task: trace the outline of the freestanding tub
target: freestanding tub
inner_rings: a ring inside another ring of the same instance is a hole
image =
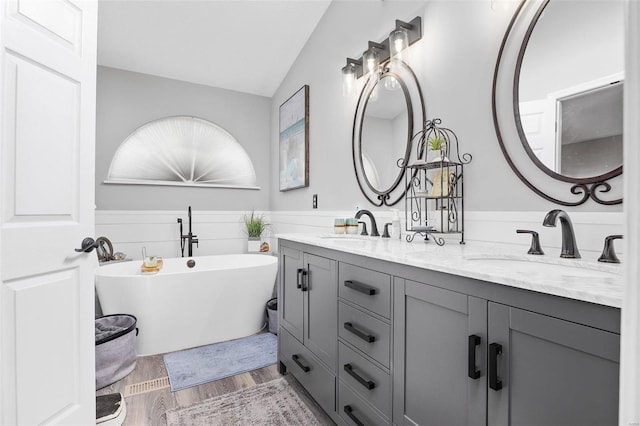
[[[265,320],[265,304],[271,298],[277,270],[277,257],[259,254],[238,254],[166,259],[161,271],[155,274],[144,274],[140,272],[141,261],[124,262],[98,267],[96,271],[96,287],[101,306],[104,314],[132,314],[137,318],[139,331],[136,345],[137,355],[149,355],[169,352],[243,337],[256,333],[263,327]],[[188,259],[196,262],[190,269],[187,264]]]

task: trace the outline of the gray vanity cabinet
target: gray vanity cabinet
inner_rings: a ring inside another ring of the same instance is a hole
[[[486,323],[487,307],[486,300],[428,285],[407,280],[396,279],[394,285],[394,323],[395,327],[394,358],[394,423],[398,425],[486,425],[486,376],[484,347],[487,337]]]
[[[618,402],[619,335],[598,329],[495,303],[489,303],[489,361],[488,424],[493,426],[520,425],[617,425]]]
[[[493,426],[588,425],[615,425],[617,421],[618,399],[619,335],[611,332],[421,283],[396,278],[394,289],[394,423],[401,425],[489,425]]]
[[[282,322],[284,327],[295,337],[308,348],[334,372],[337,355],[336,331],[337,327],[337,261],[303,252],[299,250],[284,247],[281,257],[282,267],[282,285],[281,290]]]
[[[302,279],[303,265],[303,252],[286,247],[282,247],[280,254],[280,279],[284,285],[279,287],[279,302],[281,314],[280,323],[283,326],[295,337],[301,342],[303,341],[304,299],[304,294],[301,290],[300,284]]]
[[[614,308],[371,258],[289,241],[280,241],[280,301],[279,358],[282,367],[296,378],[338,425],[488,425],[492,426],[613,425],[617,423],[618,395],[620,310]]]
[[[295,376],[329,415],[338,418],[335,412],[336,390],[337,334],[337,261],[280,245],[280,266],[279,303],[280,310],[279,351],[279,360],[282,367]]]

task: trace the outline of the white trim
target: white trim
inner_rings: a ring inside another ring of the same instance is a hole
[[[625,290],[623,300],[621,323],[620,410],[619,415],[619,426],[640,425],[640,350],[640,319],[639,315],[640,293],[638,286],[640,279],[640,264],[637,260],[640,254],[640,171],[637,166],[640,162],[640,122],[637,118],[640,114],[640,45],[640,2],[627,0],[626,5],[626,29],[625,58],[626,78],[624,90],[624,192],[625,234],[624,245],[629,258],[636,261],[625,262]]]
[[[134,179],[129,180],[121,179],[111,179],[103,181],[104,184],[131,185],[141,185],[164,186],[198,187],[215,188],[241,189],[258,190],[262,188],[258,186],[238,185],[213,184],[194,182],[164,181],[158,181]]]

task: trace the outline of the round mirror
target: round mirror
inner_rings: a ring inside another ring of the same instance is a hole
[[[353,135],[353,161],[358,183],[364,195],[375,205],[394,205],[402,198],[406,190],[401,184],[405,171],[405,165],[409,163],[411,154],[411,141],[415,122],[425,122],[425,113],[421,90],[414,74],[410,67],[403,62],[394,62],[386,64],[379,78],[372,78],[368,80],[361,92],[354,118]]]
[[[559,177],[583,179],[600,178],[622,167],[622,92],[624,63],[623,16],[624,3],[619,1],[603,1],[581,2],[551,1],[542,4],[536,19],[530,24],[529,37],[523,41],[517,88],[516,114],[522,129],[522,142],[535,163],[546,172]]]
[[[565,206],[578,206],[590,200],[603,205],[613,205],[622,203],[622,97],[624,77],[623,32],[624,2],[597,0],[586,2],[554,0],[521,0],[518,5],[506,31],[498,52],[493,81],[492,106],[494,125],[501,150],[513,171],[527,187],[546,200]]]
[[[371,89],[365,102],[360,135],[360,158],[365,172],[364,177],[371,190],[381,193],[387,191],[396,185],[401,172],[398,161],[403,161],[407,154],[407,141],[411,136],[412,123],[409,122],[410,100],[405,83],[390,74],[386,74],[375,83]]]

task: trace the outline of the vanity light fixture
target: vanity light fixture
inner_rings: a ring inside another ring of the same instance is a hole
[[[358,59],[347,58],[347,65],[342,68],[343,82],[343,96],[347,97],[351,95],[357,79],[364,75],[369,78],[373,76],[379,77],[380,68],[391,59],[396,59],[401,60],[401,54],[406,48],[422,38],[422,22],[420,16],[417,16],[409,22],[404,22],[396,19],[396,28],[391,32],[389,37],[379,43],[371,41],[368,42],[368,49],[364,52],[362,57]]]
[[[402,52],[408,47],[409,43],[408,31],[400,25],[400,27],[392,31],[389,36],[390,55],[392,59],[402,60]]]
[[[343,79],[342,88],[343,96],[348,97],[354,94],[355,90],[356,80],[362,76],[363,72],[362,65],[362,61],[357,59],[347,58],[347,62],[346,66],[342,68]]]
[[[400,88],[400,85],[394,76],[388,76],[388,77],[384,79],[384,85],[385,89],[390,90],[395,90]]]
[[[386,56],[388,59],[388,50],[386,45],[372,42],[370,40],[368,49],[363,54],[363,63],[365,72],[369,78],[374,77],[378,72],[380,67],[381,61],[381,57]]]

